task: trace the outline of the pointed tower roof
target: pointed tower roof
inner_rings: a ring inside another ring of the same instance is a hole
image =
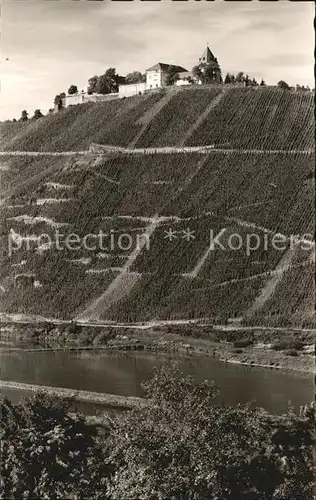
[[[207,45],[207,46],[202,55],[199,61],[206,64],[211,62],[215,60],[215,57]]]

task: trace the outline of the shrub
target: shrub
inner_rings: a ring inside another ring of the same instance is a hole
[[[274,350],[280,351],[285,350],[300,350],[302,349],[304,344],[301,340],[297,339],[287,339],[285,340],[279,340],[271,345]]]
[[[233,346],[237,348],[245,348],[250,346],[254,344],[253,340],[247,339],[241,339],[243,340],[238,340],[234,342],[233,341]]]
[[[22,405],[13,406],[8,400],[0,401],[0,407],[2,419],[1,434],[1,471],[0,498],[21,499],[41,498],[70,499],[82,499],[86,498],[103,499],[106,495],[106,478],[109,474],[109,468],[105,463],[106,457],[103,452],[98,440],[96,429],[86,424],[84,417],[78,414],[70,416],[69,412],[71,408],[70,401],[55,402],[43,393],[27,399]]]
[[[243,349],[239,348],[235,348],[237,349],[234,349],[234,353],[238,354],[242,354],[243,353]]]
[[[271,417],[260,409],[248,406],[218,407],[213,403],[217,392],[214,386],[207,382],[197,384],[191,377],[185,377],[174,367],[163,367],[152,379],[143,386],[149,405],[143,410],[129,412],[112,420],[108,443],[108,448],[113,466],[116,472],[109,482],[110,497],[123,499],[144,498],[151,500],[168,498],[181,499],[210,499],[235,500],[240,499],[255,500],[287,500],[291,498],[308,500],[312,497],[313,481],[313,465],[312,450],[314,435],[314,409],[307,409],[299,416],[290,413],[280,419]]]
[[[207,381],[197,384],[192,377],[186,377],[174,366],[157,370],[152,379],[143,385],[147,404],[144,408],[121,413],[104,419],[102,432],[98,433],[95,426],[87,424],[83,416],[72,412],[70,401],[64,400],[57,403],[42,393],[15,407],[7,400],[0,401],[0,408],[2,420],[0,465],[1,469],[0,498],[21,499],[46,498],[78,500],[128,499],[137,498],[151,500],[170,498],[182,500],[192,499],[253,500],[311,500],[313,491],[313,448],[315,440],[314,406],[302,408],[298,416],[290,408],[286,415],[276,417],[250,405],[216,406],[214,399],[218,393],[214,385]]]
[[[287,356],[291,356],[296,357],[298,356],[298,354],[297,350],[293,349],[289,349],[285,351],[285,353]]]

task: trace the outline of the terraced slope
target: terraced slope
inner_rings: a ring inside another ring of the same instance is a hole
[[[312,99],[311,94],[285,92],[269,89],[235,89],[210,87],[139,96],[114,102],[76,106],[29,124],[5,124],[2,147],[8,154],[0,157],[3,202],[0,208],[1,224],[1,250],[0,289],[2,310],[8,312],[25,312],[53,317],[133,321],[208,317],[220,322],[228,318],[243,319],[250,323],[308,326],[312,324],[314,304],[314,247],[308,238],[314,227],[314,153]],[[91,142],[128,147],[146,148],[177,147],[215,144],[215,148],[203,153],[190,151],[132,154],[115,152],[74,154],[90,147]],[[11,151],[75,151],[70,157],[12,157]],[[280,243],[271,244],[276,234]]]

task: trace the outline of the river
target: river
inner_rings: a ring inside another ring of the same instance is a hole
[[[314,386],[313,375],[294,372],[236,365],[222,362],[212,358],[199,356],[193,357],[178,357],[153,353],[140,352],[126,353],[100,353],[83,351],[77,352],[62,351],[56,352],[38,352],[12,351],[10,352],[0,352],[0,379],[28,383],[94,391],[129,396],[142,396],[141,382],[151,377],[154,368],[177,361],[183,373],[192,375],[199,381],[207,379],[215,381],[220,393],[216,400],[217,403],[227,404],[243,403],[251,401],[273,413],[278,414],[286,411],[289,399],[296,408],[312,401],[314,396]],[[6,395],[16,402],[26,395],[19,391],[3,390],[2,394]],[[95,413],[96,407],[92,405],[80,405],[86,413]]]

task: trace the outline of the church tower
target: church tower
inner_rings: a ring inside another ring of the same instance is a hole
[[[200,68],[201,72],[204,76],[203,80],[207,83],[222,83],[221,70],[217,59],[211,51],[208,44],[202,55],[199,59],[198,67]]]
[[[207,44],[207,46],[202,55],[199,59],[199,63],[206,64],[208,64],[212,62],[216,59],[211,51]]]

